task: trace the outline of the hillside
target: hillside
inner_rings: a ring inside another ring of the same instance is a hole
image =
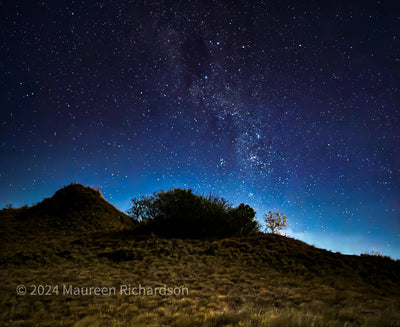
[[[5,219],[12,220],[23,221],[23,225],[31,230],[44,230],[57,231],[61,230],[68,231],[100,231],[132,228],[134,225],[131,218],[117,209],[103,198],[99,190],[78,184],[72,184],[60,189],[50,198],[46,198],[41,202],[31,207],[26,207],[18,209],[4,209],[0,211],[0,219],[4,221]]]
[[[160,326],[400,326],[399,298],[400,294],[400,261],[378,256],[350,256],[319,249],[297,240],[277,235],[259,233],[251,236],[216,239],[196,239],[160,238],[153,235],[140,234],[140,230],[128,229],[129,218],[107,203],[96,190],[79,185],[71,185],[56,192],[54,196],[29,209],[7,209],[0,212],[1,231],[0,278],[0,325],[7,326]],[[138,295],[120,291],[133,289],[139,286],[155,289],[164,287],[186,288],[188,293],[169,296],[164,294]],[[81,290],[96,287],[115,290],[115,294],[83,294]],[[48,295],[36,295],[33,285],[52,286]],[[17,285],[24,285],[27,291],[26,295],[16,295]],[[80,289],[77,294],[63,293],[64,286]]]

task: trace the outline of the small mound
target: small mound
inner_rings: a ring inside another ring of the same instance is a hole
[[[51,198],[45,199],[34,206],[22,211],[18,217],[23,220],[29,220],[42,228],[49,227],[63,229],[95,231],[114,230],[119,230],[133,227],[134,223],[130,217],[120,211],[104,199],[100,191],[90,187],[86,187],[80,184],[72,184],[58,190]]]

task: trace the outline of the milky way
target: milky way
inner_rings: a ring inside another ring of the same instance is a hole
[[[10,203],[14,206],[35,203],[72,181],[101,188],[106,198],[122,210],[127,210],[132,197],[174,187],[193,188],[197,193],[221,195],[236,205],[242,202],[248,203],[256,209],[259,221],[268,210],[283,212],[288,218],[288,235],[337,251],[356,253],[376,251],[400,258],[400,220],[399,216],[400,182],[399,131],[400,9],[396,1],[338,1],[326,3],[319,1],[199,1],[9,1],[0,3],[1,51],[0,176],[1,208]]]

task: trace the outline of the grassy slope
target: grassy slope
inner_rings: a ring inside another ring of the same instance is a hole
[[[272,235],[219,240],[188,240],[151,238],[131,239],[115,233],[109,235],[55,234],[51,236],[43,233],[17,240],[11,245],[5,246],[1,256],[0,319],[5,326],[32,326],[40,324],[46,326],[152,326],[162,325],[185,326],[266,326],[344,326],[400,326],[399,302],[399,262],[377,257],[362,258],[329,254],[296,241]],[[128,296],[124,295],[108,296],[16,296],[15,287],[20,284],[38,284],[117,287],[122,284],[150,286],[161,286],[165,283],[169,286],[186,286],[189,290],[189,296]],[[307,250],[296,256],[297,251]],[[385,269],[393,269],[388,275]]]
[[[0,325],[9,326],[213,326],[400,326],[399,300],[400,296],[400,261],[374,256],[345,256],[318,249],[296,240],[276,235],[256,235],[251,237],[214,240],[196,240],[162,239],[150,236],[134,236],[128,231],[89,233],[78,228],[74,230],[45,225],[49,220],[41,220],[42,227],[35,227],[26,223],[33,217],[16,218],[18,210],[2,210],[0,214],[1,249],[0,262]],[[19,284],[30,285],[72,285],[80,287],[102,286],[119,288],[121,284],[135,286],[186,286],[189,290],[189,296],[130,296],[126,295],[92,296],[53,295],[49,296],[17,296],[15,289]]]

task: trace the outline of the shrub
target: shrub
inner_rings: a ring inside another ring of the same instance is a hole
[[[192,190],[173,188],[166,192],[161,191],[150,196],[132,199],[133,206],[128,212],[132,218],[147,226],[149,230],[161,236],[184,237],[190,238],[213,237],[224,237],[249,234],[258,230],[258,223],[254,220],[255,212],[249,205],[242,204],[235,208],[230,205],[225,199],[216,197],[212,195],[206,197],[194,194]]]
[[[135,221],[140,222],[146,222],[156,217],[160,214],[157,209],[157,205],[155,203],[156,198],[156,194],[153,196],[146,196],[148,197],[142,196],[140,199],[136,198],[132,199],[132,203],[133,205],[127,212]]]

